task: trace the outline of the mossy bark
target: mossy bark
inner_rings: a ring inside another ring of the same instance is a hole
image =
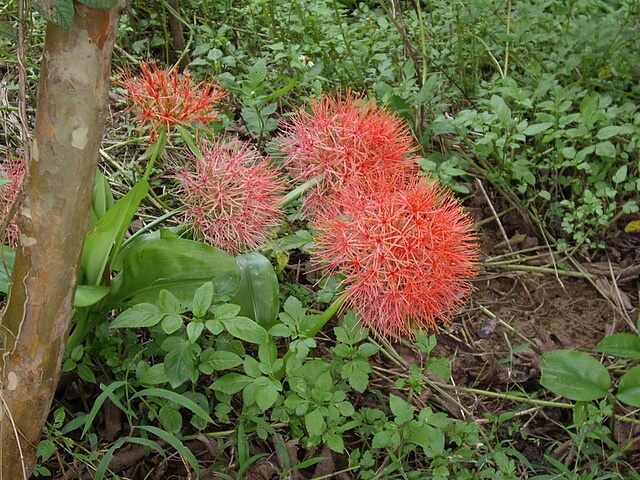
[[[76,3],[73,26],[67,31],[51,23],[47,25],[45,43],[38,90],[38,101],[31,158],[27,166],[27,178],[24,188],[24,198],[18,212],[18,222],[21,232],[7,305],[0,322],[0,480],[28,479],[36,463],[36,449],[53,400],[68,332],[96,170],[107,112],[107,98],[112,53],[123,1],[111,9],[91,9]]]

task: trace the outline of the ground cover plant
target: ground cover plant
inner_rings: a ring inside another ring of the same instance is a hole
[[[633,0],[363,2],[262,0],[246,2],[131,2],[121,18],[114,61],[109,120],[95,183],[69,340],[52,411],[37,448],[38,462],[32,476],[47,478],[359,478],[634,479],[639,477],[640,326],[640,179],[637,51],[640,10]],[[6,222],[0,290],[6,294],[19,234],[9,212],[20,182],[22,145],[32,117],[43,28],[41,15],[10,1],[2,12],[2,55],[1,200]],[[30,33],[16,36],[10,30],[22,20]],[[21,87],[18,68],[29,74]]]

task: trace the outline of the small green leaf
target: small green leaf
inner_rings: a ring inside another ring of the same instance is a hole
[[[203,318],[207,313],[213,301],[214,288],[212,282],[206,282],[200,287],[196,289],[194,296],[192,307],[192,311],[194,315],[198,318]]]
[[[242,357],[232,352],[225,351],[208,348],[203,351],[199,358],[199,367],[202,372],[206,374],[210,374],[214,371],[225,370],[231,369],[243,363]]]
[[[234,394],[242,390],[254,380],[251,377],[233,372],[232,373],[228,373],[216,380],[209,388],[230,395]]]
[[[626,333],[616,333],[602,339],[595,347],[594,351],[608,355],[637,359],[640,359],[640,337],[637,335]]]
[[[163,344],[163,349],[168,350],[164,360],[166,374],[170,384],[175,389],[190,378],[195,369],[195,358],[199,349],[196,344],[193,344],[187,340],[177,338],[178,341],[171,341],[171,348],[167,348],[166,341]],[[171,337],[167,340],[174,340]]]
[[[616,158],[616,149],[614,145],[610,142],[606,141],[607,142],[602,142],[595,145],[595,152],[597,156],[608,158]]]
[[[184,321],[181,315],[175,314],[168,314],[164,316],[161,322],[161,328],[166,334],[170,335],[178,330],[184,325]]]
[[[93,372],[87,365],[81,364],[79,364],[77,370],[78,374],[80,378],[87,382],[94,384],[98,384],[95,376]]]
[[[606,126],[601,128],[596,135],[599,140],[605,140],[618,135],[623,134],[629,133],[633,133],[633,129],[628,126],[621,126],[612,125]]]
[[[399,425],[405,424],[414,418],[414,408],[403,399],[395,395],[391,394],[389,397],[390,408],[395,417],[394,422]]]
[[[184,312],[185,310],[180,304],[179,300],[169,291],[164,289],[159,292],[159,299],[158,303],[161,309],[167,313],[175,313],[179,314]]]
[[[585,353],[572,350],[556,350],[542,355],[540,363],[542,372],[541,385],[551,391],[568,399],[578,401],[590,401],[605,397],[608,393],[611,382],[609,374],[605,367],[593,357]]]
[[[261,344],[267,342],[268,338],[268,334],[266,330],[251,319],[244,317],[236,317],[229,320],[221,320],[225,328],[232,336],[245,341],[256,344]]]
[[[187,324],[186,330],[188,339],[191,343],[195,343],[201,335],[205,327],[204,324],[205,323],[193,321]]]
[[[148,303],[141,303],[129,308],[120,314],[110,325],[111,328],[134,328],[151,327],[156,325],[164,318],[165,314],[158,306]]]
[[[613,176],[612,179],[616,184],[618,184],[624,181],[627,177],[628,168],[627,165],[622,165],[616,172]]]
[[[182,416],[179,411],[167,405],[163,405],[159,410],[158,415],[164,429],[175,434],[179,433],[182,428],[183,422]]]
[[[281,387],[279,382],[270,380],[269,378],[263,376],[255,379],[244,388],[243,395],[247,404],[255,403],[261,409],[262,413],[275,404],[278,398]]]
[[[320,436],[323,434],[326,427],[326,423],[324,417],[318,408],[316,408],[305,415],[304,420],[307,431],[309,436]]]
[[[521,133],[527,136],[533,136],[543,132],[543,131],[547,130],[553,126],[553,123],[547,122],[539,123],[530,125]]]
[[[640,408],[640,366],[636,366],[627,371],[620,379],[616,398],[621,402],[636,408]]]

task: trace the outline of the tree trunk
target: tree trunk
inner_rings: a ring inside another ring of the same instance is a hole
[[[18,222],[21,232],[7,306],[0,322],[0,480],[28,479],[35,465],[35,452],[53,400],[69,328],[82,248],[86,231],[92,191],[107,111],[107,97],[112,52],[123,1],[111,9],[91,9],[76,3],[73,25],[68,31],[48,22],[38,93],[38,101],[31,159],[28,166],[23,202],[18,211]]]

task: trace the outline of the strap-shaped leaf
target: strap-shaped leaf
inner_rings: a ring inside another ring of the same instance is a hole
[[[196,289],[208,282],[212,282],[214,289],[214,300],[219,301],[227,300],[237,291],[240,280],[240,272],[235,260],[224,251],[196,241],[179,238],[160,238],[147,241],[130,249],[123,259],[123,268],[119,275],[113,280],[111,292],[106,301],[106,309],[129,306],[139,303],[157,303],[161,290],[169,290],[183,306],[190,308]]]

